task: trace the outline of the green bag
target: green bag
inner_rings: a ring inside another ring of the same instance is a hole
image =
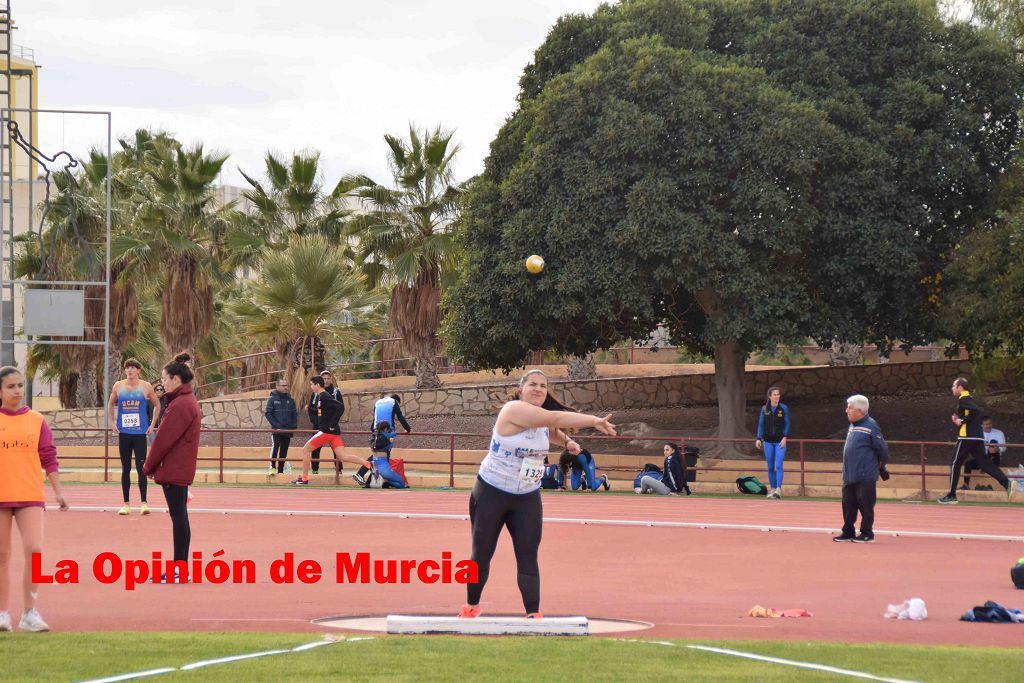
[[[768,488],[754,476],[737,477],[736,483],[738,488],[741,493],[755,495],[763,495],[767,493]]]

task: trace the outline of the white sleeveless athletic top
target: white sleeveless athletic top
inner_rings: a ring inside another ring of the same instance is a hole
[[[544,460],[549,448],[549,431],[548,427],[528,429],[509,436],[502,436],[498,434],[495,427],[492,431],[491,447],[480,466],[479,475],[485,482],[503,491],[514,494],[526,494],[538,490],[543,472]]]

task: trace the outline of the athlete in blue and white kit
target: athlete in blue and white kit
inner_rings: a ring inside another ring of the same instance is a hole
[[[477,564],[479,582],[467,584],[467,603],[460,609],[459,618],[474,618],[481,614],[480,599],[489,574],[490,563],[502,528],[507,527],[512,540],[517,563],[517,581],[528,617],[540,617],[540,578],[537,558],[542,532],[542,511],[540,483],[544,470],[544,459],[552,442],[578,455],[581,446],[566,435],[564,429],[594,428],[602,433],[615,436],[616,432],[609,415],[602,417],[572,412],[548,394],[546,375],[538,370],[531,370],[521,379],[517,395],[502,407],[493,430],[490,448],[480,467],[477,480],[471,493],[469,509],[472,529],[472,560]]]
[[[583,490],[597,491],[602,486],[607,490],[611,489],[607,475],[596,476],[596,462],[589,451],[581,448],[579,453],[573,454],[568,451],[563,451],[559,464],[561,482],[565,482],[568,473],[572,491]]]
[[[375,401],[374,416],[370,426],[371,432],[375,431],[377,425],[381,422],[387,422],[394,431],[398,423],[402,425],[408,435],[411,431],[411,427],[402,412],[400,404],[401,400],[399,394],[392,394]],[[366,475],[369,470],[362,466],[352,477],[361,486],[367,485]],[[387,447],[386,456],[388,459],[394,442],[394,436]]]
[[[122,470],[121,482],[124,504],[117,514],[130,515],[129,497],[131,478],[132,458],[134,454],[141,500],[140,513],[149,514],[147,499],[147,479],[141,471],[147,455],[147,440],[160,416],[160,403],[150,383],[139,379],[141,364],[135,358],[130,358],[123,363],[126,379],[116,382],[112,390],[108,405],[112,421],[111,426],[118,434],[118,444]],[[153,407],[152,423],[147,410],[147,402]]]
[[[391,468],[389,460],[390,450],[396,434],[391,425],[385,421],[380,421],[375,426],[371,439],[372,463],[376,472],[392,488],[402,489],[407,487],[406,481]]]

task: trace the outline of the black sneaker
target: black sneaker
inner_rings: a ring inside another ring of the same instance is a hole
[[[611,490],[610,489],[610,483],[607,475],[603,475],[602,478],[602,485],[605,491]]]
[[[858,543],[874,543],[874,535],[869,535],[861,534],[852,539],[853,542]]]
[[[299,485],[308,486],[310,482],[306,479],[299,478],[290,482],[294,485]]]
[[[956,496],[947,495],[938,499],[937,503],[948,505],[953,505],[958,504],[958,500]]]
[[[833,537],[833,542],[850,542],[854,541],[856,537],[854,535],[842,534],[841,535]]]

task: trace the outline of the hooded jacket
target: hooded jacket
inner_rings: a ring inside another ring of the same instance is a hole
[[[278,430],[289,429],[294,429],[298,427],[298,418],[296,402],[289,393],[275,390],[270,393],[264,413],[272,429]]]

